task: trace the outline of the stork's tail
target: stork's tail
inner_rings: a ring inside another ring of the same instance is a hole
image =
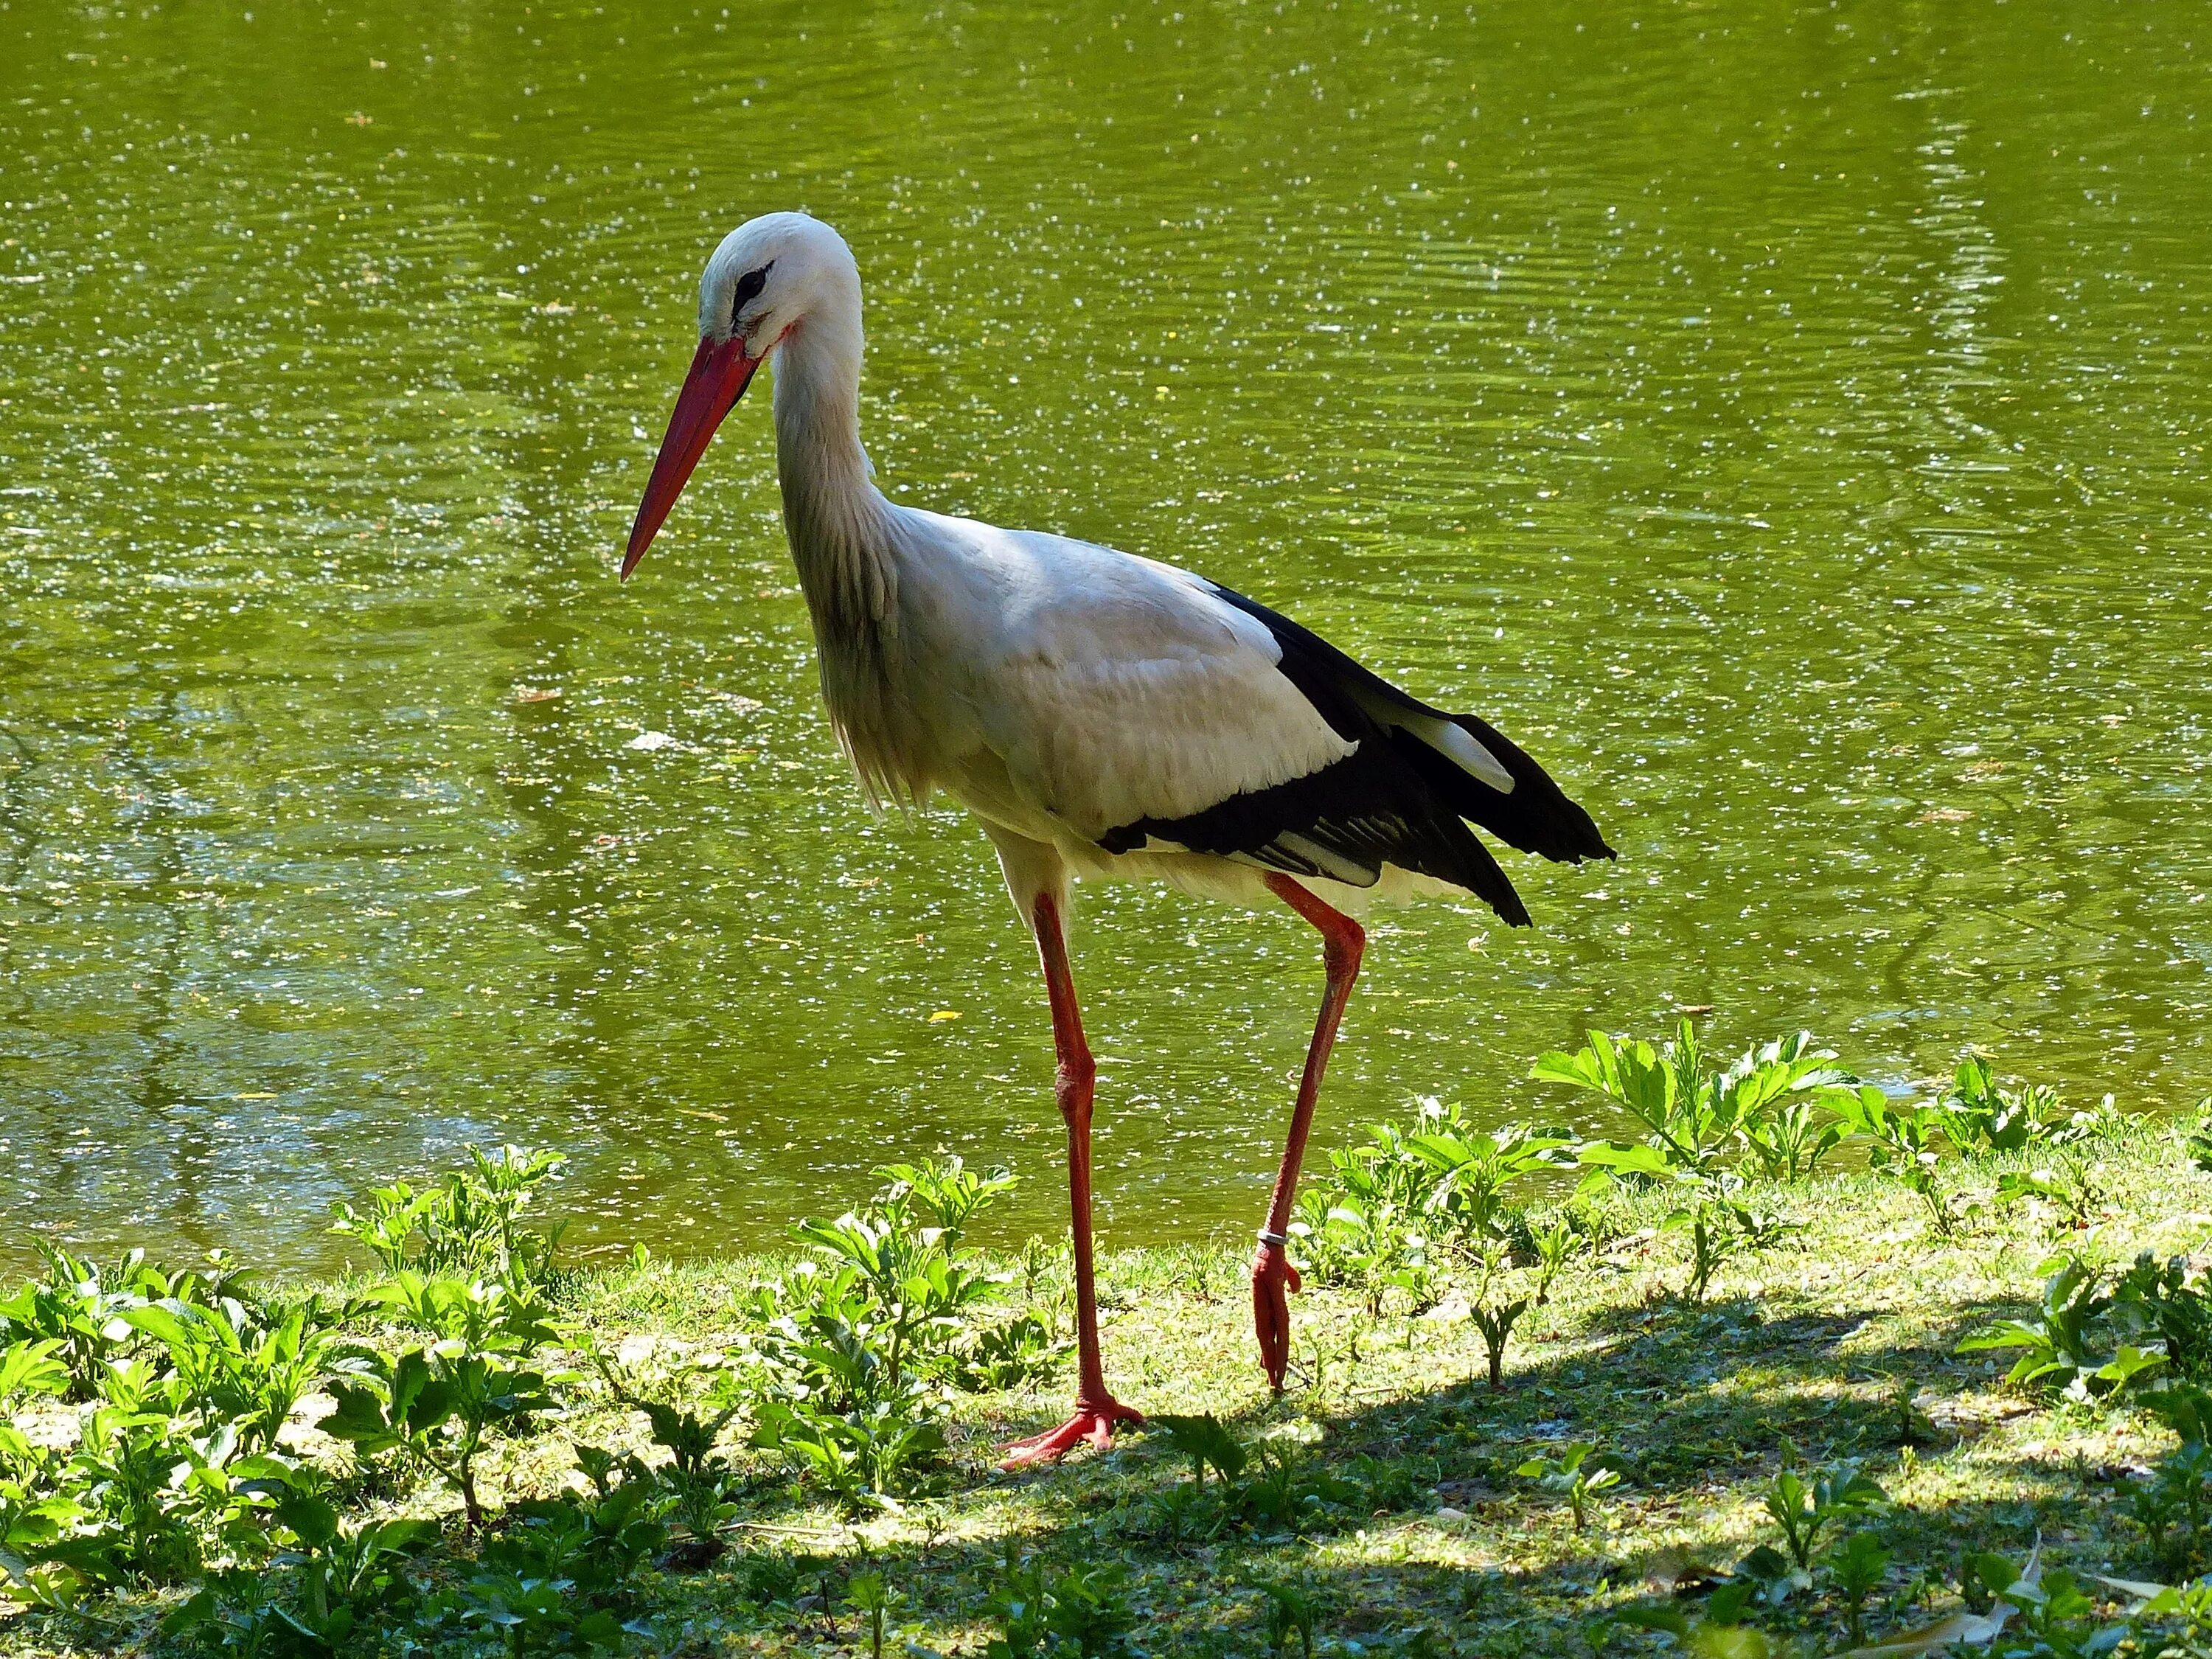
[[[1343,736],[1357,736],[1364,721],[1389,733],[1392,744],[1445,810],[1491,832],[1516,849],[1566,862],[1616,856],[1589,813],[1568,797],[1535,760],[1479,717],[1440,711],[1404,691],[1307,629],[1231,590],[1215,586],[1218,597],[1266,624],[1283,652],[1280,668]],[[1507,913],[1491,890],[1506,880],[1486,852],[1488,871],[1470,866],[1471,880],[1441,871],[1431,872],[1480,894]]]
[[[1473,738],[1483,757],[1502,769],[1510,787],[1500,789],[1492,766],[1475,769],[1411,724],[1391,726],[1392,741],[1425,782],[1455,815],[1476,823],[1516,849],[1565,863],[1616,857],[1588,811],[1567,796],[1538,763],[1478,716],[1436,711],[1436,718]]]

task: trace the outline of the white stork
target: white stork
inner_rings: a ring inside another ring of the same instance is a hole
[[[1009,1448],[1009,1465],[1054,1460],[1084,1439],[1105,1446],[1116,1423],[1143,1420],[1108,1392],[1101,1364],[1094,1291],[1090,1141],[1094,1074],[1069,966],[1063,923],[1072,878],[1152,880],[1249,907],[1284,902],[1322,933],[1327,985],[1250,1279],[1256,1334],[1270,1385],[1281,1389],[1289,1349],[1287,1225],[1316,1096],[1364,944],[1354,915],[1374,900],[1466,890],[1516,927],[1529,921],[1521,900],[1469,821],[1516,848],[1567,862],[1613,855],[1591,820],[1530,757],[1476,716],[1443,712],[1397,689],[1299,625],[1233,592],[1172,566],[1049,533],[1008,530],[892,503],[876,489],[857,425],[863,310],[857,264],[842,237],[813,217],[785,211],[754,218],[726,237],[707,263],[700,287],[699,343],[628,542],[623,579],[641,560],[710,440],[761,364],[772,359],[779,474],[787,534],[817,640],[823,691],[833,726],[871,804],[920,803],[941,788],[972,811],[995,848],[1012,899],[1040,949],[1057,1051],[1056,1097],[1067,1129],[1079,1353],[1079,1389],[1069,1422]]]

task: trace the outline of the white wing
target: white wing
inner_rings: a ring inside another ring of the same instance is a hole
[[[932,583],[940,597],[927,631],[961,634],[957,649],[930,653],[960,681],[942,690],[957,696],[1021,803],[1091,841],[1138,819],[1178,819],[1241,794],[1308,775],[1354,752],[1278,668],[1282,650],[1263,623],[1218,598],[1205,580],[1171,567],[1072,539],[938,518],[933,527],[957,549],[960,580]]]

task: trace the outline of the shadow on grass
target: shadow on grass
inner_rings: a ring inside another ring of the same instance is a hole
[[[1903,1462],[1973,1462],[1949,1493],[1867,1519],[1896,1554],[1890,1597],[1955,1582],[1965,1554],[1990,1548],[2022,1555],[2039,1534],[2062,1557],[2072,1535],[2114,1508],[2112,1486],[2023,1453],[1994,1460],[1971,1449],[1987,1423],[1954,1413],[1939,1425],[1916,1406],[1982,1392],[1989,1370],[1952,1353],[1958,1338],[2021,1305],[2013,1299],[1959,1305],[1937,1332],[1890,1334],[1886,1307],[1809,1315],[1739,1299],[1600,1310],[1554,1341],[1535,1343],[1502,1393],[1471,1381],[1370,1404],[1305,1397],[1253,1406],[1231,1421],[1254,1444],[1295,1417],[1317,1425],[1320,1438],[1285,1453],[1309,1497],[1287,1514],[1190,1498],[1188,1466],[1157,1436],[1135,1436],[1109,1454],[1014,1477],[988,1474],[979,1439],[961,1481],[968,1518],[996,1496],[1003,1534],[904,1545],[869,1557],[937,1632],[979,1632],[987,1599],[1006,1574],[1006,1545],[1063,1565],[1122,1563],[1152,1653],[1249,1654],[1263,1650],[1264,1583],[1298,1584],[1322,1612],[1322,1627],[1382,1652],[1583,1655],[1590,1620],[1683,1574],[1686,1554],[1721,1572],[1776,1531],[1759,1512],[1759,1498],[1778,1469],[1852,1457],[1887,1486]],[[1512,1473],[1528,1457],[1577,1441],[1601,1444],[1624,1457],[1628,1480],[1595,1505],[1602,1521],[1578,1534],[1562,1504]],[[838,1574],[863,1560],[856,1544],[783,1536],[690,1589],[709,1601],[764,1575]],[[831,1642],[836,1596],[811,1589],[761,1615],[800,1640]],[[1841,1645],[1839,1614],[1814,1596],[1762,1615],[1770,1628]],[[1913,1623],[1916,1610],[1899,1605],[1875,1621]],[[1243,1489],[1269,1474],[1265,1459],[1241,1478]]]
[[[821,1524],[817,1498],[760,1480],[742,1493],[740,1543],[700,1572],[666,1575],[648,1587],[663,1627],[686,1630],[679,1653],[867,1651],[843,1596],[851,1575],[873,1567],[906,1599],[897,1620],[921,1624],[930,1649],[981,1653],[988,1598],[1007,1578],[1006,1546],[1058,1567],[1122,1565],[1142,1646],[1153,1655],[1249,1656],[1265,1650],[1265,1583],[1299,1585],[1319,1612],[1319,1629],[1375,1653],[1583,1656],[1590,1621],[1684,1571],[1686,1553],[1723,1571],[1775,1530],[1759,1513],[1759,1495],[1780,1467],[1854,1457],[1887,1486],[1906,1459],[1957,1469],[1958,1478],[1917,1484],[1915,1505],[1872,1520],[1897,1558],[1888,1593],[1904,1599],[1917,1578],[1949,1583],[1970,1548],[2023,1553],[2039,1531],[2057,1559],[2088,1549],[2117,1505],[2115,1484],[2045,1460],[2033,1445],[1995,1457],[1973,1444],[1995,1418],[1949,1411],[1936,1423],[1915,1407],[1986,1396],[1990,1367],[1953,1353],[1958,1338],[2025,1305],[2018,1297],[1947,1305],[1939,1325],[1916,1324],[1875,1301],[1812,1311],[1785,1289],[1759,1297],[1600,1304],[1564,1317],[1554,1334],[1534,1315],[1503,1392],[1474,1381],[1480,1350],[1467,1323],[1423,1327],[1425,1343],[1447,1338],[1467,1380],[1363,1401],[1358,1371],[1332,1365],[1329,1391],[1254,1403],[1231,1419],[1246,1442],[1287,1449],[1292,1504],[1191,1504],[1188,1467],[1158,1437],[1134,1436],[1109,1454],[1017,1477],[992,1473],[989,1441],[978,1432],[962,1442],[945,1503],[912,1501],[900,1540],[872,1547],[856,1528]],[[1624,1458],[1627,1480],[1599,1499],[1591,1530],[1577,1533],[1565,1504],[1513,1474],[1524,1459],[1575,1442],[1599,1443]],[[1241,1275],[1194,1253],[1163,1268],[1146,1291],[1229,1310],[1226,1328],[1243,1349]],[[689,1280],[633,1291],[592,1310],[696,1321],[701,1304],[728,1302],[726,1285],[706,1297]],[[1833,1607],[1803,1596],[1764,1620],[1840,1650]],[[1350,1310],[1319,1296],[1304,1304],[1304,1328],[1324,1336]],[[1318,1432],[1310,1443],[1268,1437],[1296,1420]],[[2106,1553],[2088,1565],[2125,1572],[2134,1564]],[[1611,1650],[1643,1651],[1646,1638],[1621,1635]],[[1249,1468],[1244,1487],[1282,1471]],[[1914,1622],[1903,1607],[1875,1623]]]

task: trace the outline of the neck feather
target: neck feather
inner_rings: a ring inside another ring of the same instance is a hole
[[[848,330],[823,319],[806,322],[787,337],[775,355],[774,400],[780,481],[787,534],[817,637],[824,697],[834,725],[872,800],[912,799],[927,787],[902,760],[909,746],[896,732],[892,678],[898,645],[895,510],[872,483],[872,468],[860,440],[857,411],[860,345],[857,319]]]

